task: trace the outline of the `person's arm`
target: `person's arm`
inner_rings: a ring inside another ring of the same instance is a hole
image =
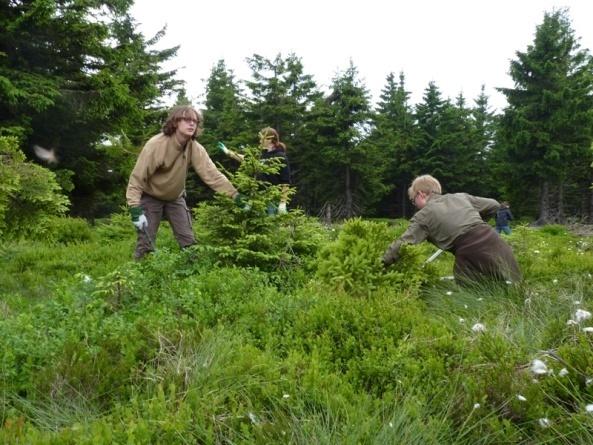
[[[229,157],[241,163],[244,159],[244,155],[238,153],[226,147],[225,144],[219,141],[217,144],[217,148],[224,154]]]
[[[483,220],[487,220],[492,217],[495,216],[497,211],[500,207],[500,203],[494,199],[479,197],[467,194],[471,204],[479,213]]]
[[[385,252],[382,259],[384,265],[387,266],[391,265],[399,259],[399,250],[403,244],[417,244],[425,240],[428,236],[427,232],[420,223],[413,218],[410,225],[401,237],[391,243],[391,244]]]
[[[222,193],[234,199],[238,192],[225,175],[220,172],[210,158],[204,147],[195,142],[192,145],[192,166],[203,182],[216,192]]]
[[[135,166],[130,176],[126,193],[126,198],[132,222],[137,229],[141,231],[148,227],[148,221],[141,206],[140,202],[144,187],[148,182],[150,178],[158,168],[159,162],[156,158],[156,146],[147,143],[138,156]]]
[[[126,199],[129,207],[139,207],[142,194],[146,185],[158,167],[159,163],[158,159],[155,158],[157,154],[154,145],[147,143],[140,153],[130,176],[126,193]]]
[[[281,197],[278,209],[278,214],[283,214],[287,212],[287,205],[290,188],[291,180],[291,174],[290,167],[287,156],[285,154],[283,157],[283,164],[279,172],[280,179],[281,185]]]

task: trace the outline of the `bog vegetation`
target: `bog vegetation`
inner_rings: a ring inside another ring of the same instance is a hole
[[[509,238],[526,277],[521,285],[461,288],[448,278],[453,267],[448,253],[426,266],[423,261],[435,250],[428,245],[409,246],[397,266],[384,272],[379,257],[388,242],[404,230],[408,222],[352,219],[329,227],[298,212],[272,218],[263,215],[263,201],[254,198],[252,211],[242,213],[223,197],[200,205],[195,214],[200,245],[180,252],[169,230],[161,229],[156,252],[141,262],[130,261],[135,237],[127,215],[115,215],[90,227],[83,220],[55,216],[44,233],[3,243],[0,253],[0,414],[2,443],[108,444],[113,443],[294,443],[407,443],[411,444],[590,443],[593,439],[593,282],[593,239],[569,234],[562,225],[536,229],[518,224]],[[224,227],[211,215],[227,212]],[[244,241],[233,251],[238,233]]]
[[[410,104],[404,75],[388,74],[379,102],[374,106],[354,64],[336,76],[325,95],[294,54],[270,60],[256,54],[248,59],[253,78],[238,81],[221,60],[213,69],[205,93],[205,132],[200,140],[209,149],[219,140],[249,156],[240,166],[220,159],[233,183],[250,199],[250,210],[241,212],[228,198],[208,195],[194,177],[188,181],[188,201],[193,204],[199,245],[180,251],[167,228],[160,229],[156,252],[141,262],[130,261],[136,234],[122,205],[126,181],[139,149],[160,128],[166,96],[176,95],[178,103],[188,103],[182,84],[160,65],[174,56],[177,49],[151,50],[164,32],[147,39],[136,31],[127,0],[86,1],[7,1],[0,4],[0,421],[1,444],[215,443],[226,444],[408,444],[593,443],[593,240],[551,223],[593,218],[591,175],[593,127],[593,58],[579,46],[566,11],[546,13],[533,42],[510,63],[514,89],[504,89],[509,105],[497,116],[483,93],[469,106],[462,95],[445,99],[433,81],[419,104]],[[461,191],[511,201],[517,221],[509,238],[525,277],[521,284],[460,288],[449,278],[453,262],[447,253],[428,265],[423,262],[435,251],[427,244],[405,248],[397,265],[384,271],[379,258],[388,243],[406,229],[407,219],[378,219],[412,214],[404,192],[412,177],[423,172],[438,176],[448,193]],[[254,181],[256,131],[271,124],[287,144],[295,177],[291,212],[268,218],[263,210],[281,191]],[[41,166],[32,147],[39,144],[54,164]]]

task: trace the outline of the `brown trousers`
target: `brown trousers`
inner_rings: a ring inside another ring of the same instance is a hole
[[[170,224],[175,237],[181,248],[187,247],[197,243],[192,228],[191,214],[189,209],[186,204],[185,199],[181,197],[173,201],[163,201],[144,193],[141,198],[141,205],[148,222],[148,226],[146,231],[138,231],[138,235],[134,258],[139,259],[155,249],[156,237],[161,220],[164,217]]]
[[[521,280],[520,270],[511,248],[490,226],[484,225],[475,228],[457,238],[451,250],[455,256],[454,274],[457,281],[461,283],[480,281],[484,279],[499,281],[507,281],[517,282]]]

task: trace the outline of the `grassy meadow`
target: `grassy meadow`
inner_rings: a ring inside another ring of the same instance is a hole
[[[139,263],[131,260],[135,236],[128,218],[120,214],[91,228],[79,220],[62,220],[44,239],[6,242],[0,247],[0,442],[8,444],[281,444],[593,444],[593,317],[593,237],[573,235],[560,225],[536,229],[518,225],[507,239],[512,246],[525,276],[523,283],[459,288],[452,279],[452,255],[446,252],[428,266],[423,263],[436,249],[427,243],[405,248],[401,262],[384,272],[378,258],[389,242],[405,229],[407,221],[351,221],[329,228],[301,215],[274,218],[253,230],[238,223],[221,231],[205,222],[209,209],[197,210],[195,228],[201,244],[180,252],[167,226],[160,227],[157,252]],[[235,228],[241,244],[220,241]]]

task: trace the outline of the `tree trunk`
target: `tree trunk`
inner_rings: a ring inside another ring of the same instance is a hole
[[[350,218],[354,216],[353,201],[351,186],[351,172],[349,167],[346,167],[345,188],[345,214],[346,218]]]
[[[408,200],[406,187],[402,185],[401,189],[402,193],[401,199],[402,215],[403,218],[406,218],[407,214],[407,204]]]
[[[558,185],[558,203],[557,222],[561,224],[565,224],[566,220],[564,212],[564,181],[560,181]]]
[[[539,215],[538,220],[533,224],[538,226],[548,224],[550,220],[550,211],[549,188],[549,183],[546,181],[542,181],[540,188],[540,192]]]

